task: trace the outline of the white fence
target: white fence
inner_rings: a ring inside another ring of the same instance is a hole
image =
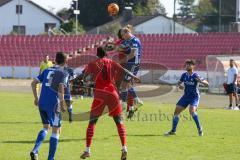
[[[32,67],[24,66],[18,67],[12,66],[14,67],[10,66],[6,66],[2,67],[0,65],[0,77],[5,78],[19,78],[23,79],[32,78],[38,77],[37,76],[39,72],[39,67]]]
[[[165,72],[164,71],[164,75],[160,70],[141,70],[138,76],[142,78],[141,79],[142,83],[156,83],[172,84],[176,84],[180,78],[181,74],[186,71],[180,70],[169,70]],[[29,67],[25,66],[17,67],[5,66],[7,67],[0,67],[0,77],[5,78],[19,78],[23,79],[34,78],[38,76],[39,71],[39,67]],[[204,78],[207,78],[207,72],[205,71],[198,71],[198,74]],[[75,68],[76,72],[78,72],[82,70],[82,68]]]

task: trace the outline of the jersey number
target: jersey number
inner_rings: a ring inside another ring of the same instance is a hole
[[[47,76],[47,78],[48,82],[44,85],[50,87],[52,82],[52,76],[54,73],[54,71],[50,71]]]

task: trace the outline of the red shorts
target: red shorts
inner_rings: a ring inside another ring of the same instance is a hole
[[[116,116],[122,113],[122,108],[120,102],[118,93],[114,86],[108,86],[101,89],[95,89],[94,98],[91,109],[91,116],[98,117],[105,114],[105,113],[109,113],[109,116]]]

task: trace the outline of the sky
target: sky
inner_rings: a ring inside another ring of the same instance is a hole
[[[69,8],[70,4],[72,0],[33,0],[31,1],[35,2],[43,7],[48,10],[52,10],[55,13],[61,9],[65,7],[68,8]],[[160,0],[161,3],[165,6],[167,14],[168,17],[172,17],[173,13],[174,13],[173,8],[174,4],[174,0]]]

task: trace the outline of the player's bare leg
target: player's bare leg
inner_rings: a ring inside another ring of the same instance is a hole
[[[164,134],[165,136],[174,135],[176,134],[176,130],[179,120],[179,116],[181,112],[185,110],[185,107],[179,106],[177,105],[175,109],[174,115],[172,123],[172,127],[171,131],[168,132]]]
[[[233,93],[235,100],[235,102],[236,106],[232,109],[236,110],[237,109],[238,111],[238,106],[239,98],[238,94],[236,93],[237,92]]]
[[[199,136],[203,136],[203,129],[200,123],[199,118],[197,112],[197,107],[195,106],[190,106],[189,108],[189,112],[193,119],[197,127]]]
[[[233,101],[232,103],[233,99],[233,94],[231,92],[229,95],[229,109],[232,109],[232,105]]]
[[[88,126],[86,133],[86,148],[82,155],[80,157],[81,159],[85,159],[90,157],[90,149],[92,142],[92,141],[94,134],[95,127],[98,120],[98,117],[95,117],[91,116]]]
[[[113,118],[118,130],[118,133],[121,141],[122,147],[122,151],[121,160],[126,160],[127,158],[127,153],[126,138],[126,132],[125,125],[123,123],[122,116],[120,115],[116,115],[118,116],[114,116]]]

